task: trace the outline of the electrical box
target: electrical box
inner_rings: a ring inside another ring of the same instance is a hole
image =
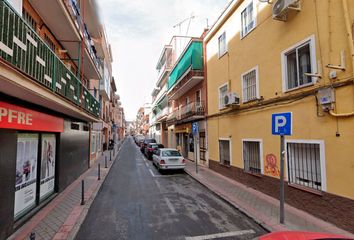
[[[321,106],[322,104],[322,107],[324,111],[328,111],[332,109],[333,109],[332,103],[336,102],[335,101],[334,93],[334,89],[332,88],[323,88],[318,91],[318,101]]]

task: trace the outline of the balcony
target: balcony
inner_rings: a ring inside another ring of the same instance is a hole
[[[174,111],[170,113],[170,114],[167,119],[168,124],[175,124],[193,121],[204,118],[205,111],[205,107],[204,102],[191,102],[188,104],[180,107]]]
[[[87,89],[74,74],[66,66],[45,43],[33,29],[16,13],[10,8],[4,0],[0,0],[0,59],[24,74],[50,91],[61,96],[76,106],[85,110],[97,118],[99,115],[99,103],[90,93]]]
[[[81,40],[83,40],[85,44],[83,61],[82,63],[85,71],[84,74],[88,79],[100,79],[102,70],[102,65],[97,56],[93,41],[89,33],[88,28],[83,22],[81,16],[79,8],[74,0],[55,0],[51,1],[35,0],[28,0],[32,6],[38,13],[55,37],[68,52],[68,53],[72,59],[78,59],[81,55]],[[88,18],[94,18],[89,15],[84,15]]]
[[[171,70],[172,66],[172,46],[170,45],[165,45],[161,54],[158,61],[156,68],[158,71],[158,79],[156,85],[156,86],[160,86],[161,82],[167,77]]]

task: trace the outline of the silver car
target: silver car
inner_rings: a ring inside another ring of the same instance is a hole
[[[175,149],[165,148],[161,149],[156,149],[153,153],[153,164],[157,167],[159,171],[163,169],[184,169],[186,164],[185,161],[184,157],[180,154],[180,152]]]

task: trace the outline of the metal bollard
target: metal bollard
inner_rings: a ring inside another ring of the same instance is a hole
[[[35,232],[31,232],[30,236],[29,237],[30,240],[35,240]]]
[[[105,168],[107,168],[107,158],[105,156]]]
[[[85,204],[84,195],[84,180],[82,180],[81,185],[82,188],[80,189],[82,190],[81,193],[81,205],[84,205]]]
[[[110,152],[110,161],[112,161],[112,149]]]
[[[98,165],[98,180],[102,179],[100,177],[100,162]]]

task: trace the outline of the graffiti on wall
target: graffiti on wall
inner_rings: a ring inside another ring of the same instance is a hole
[[[265,173],[274,177],[279,177],[280,175],[280,170],[278,166],[277,165],[277,160],[275,155],[273,154],[267,154],[266,157]]]

